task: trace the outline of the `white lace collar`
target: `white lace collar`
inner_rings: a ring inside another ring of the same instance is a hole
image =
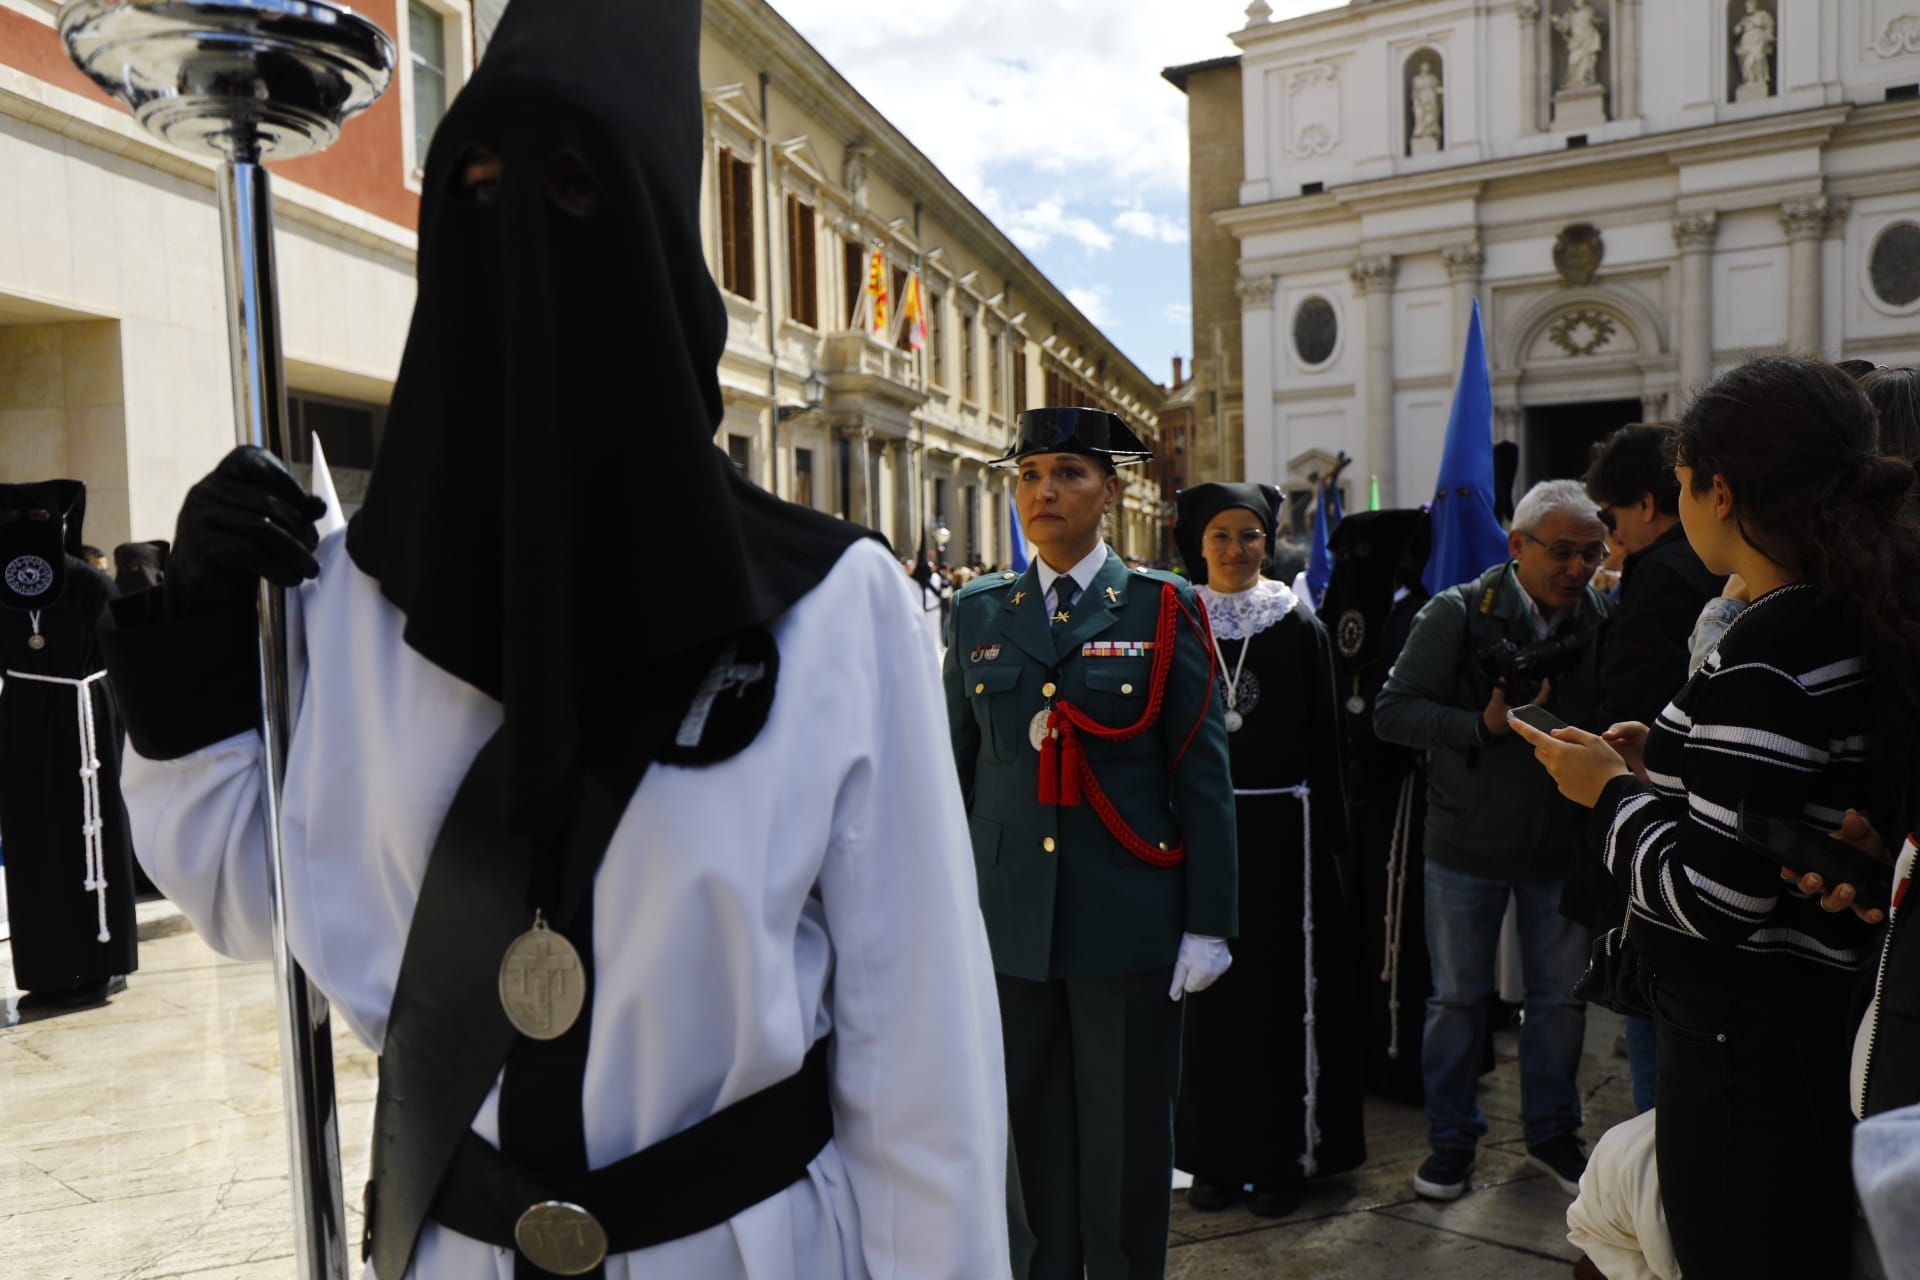
[[[1214,634],[1221,639],[1245,639],[1270,627],[1294,609],[1298,599],[1289,587],[1276,580],[1260,578],[1251,588],[1235,593],[1222,593],[1207,585],[1199,585],[1196,590],[1206,605]]]

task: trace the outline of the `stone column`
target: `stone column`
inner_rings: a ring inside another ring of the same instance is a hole
[[[1196,482],[1204,480],[1279,482],[1287,461],[1280,454],[1274,402],[1276,353],[1273,303],[1277,280],[1271,274],[1241,278],[1235,286],[1243,308],[1242,331],[1242,367],[1244,371],[1243,420],[1245,476],[1224,475],[1225,457],[1218,459],[1223,474],[1191,477]]]
[[[1822,351],[1822,316],[1824,304],[1822,289],[1822,246],[1832,211],[1825,195],[1783,202],[1780,221],[1789,243],[1789,275],[1787,333],[1787,346],[1790,353],[1818,358]]]
[[[1641,420],[1645,422],[1655,422],[1665,420],[1667,415],[1668,392],[1663,391],[1643,392],[1640,398],[1642,406]]]
[[[837,427],[836,435],[847,445],[848,464],[846,481],[845,506],[850,522],[871,527],[872,522],[871,497],[868,491],[868,445],[869,429],[863,424]],[[836,489],[840,482],[837,457],[832,460],[831,472]],[[838,513],[841,496],[836,490],[834,497],[834,511]]]
[[[1477,240],[1445,247],[1442,252],[1451,285],[1452,333],[1454,350],[1463,352],[1472,309],[1484,261],[1484,252]],[[1486,320],[1483,315],[1483,334]]]
[[[1611,40],[1615,58],[1615,100],[1611,118],[1616,120],[1636,118],[1640,112],[1640,75],[1639,0],[1620,0],[1616,7],[1616,27]]]
[[[1374,255],[1355,260],[1349,273],[1357,292],[1365,298],[1365,359],[1366,449],[1362,474],[1379,477],[1383,503],[1392,508],[1402,500],[1396,485],[1396,449],[1394,419],[1394,365],[1392,322],[1392,290],[1398,264],[1391,255]]]
[[[917,442],[905,438],[893,440],[888,446],[894,472],[893,491],[892,541],[901,554],[911,556],[917,551],[920,530],[915,526],[914,496]]]
[[[1540,14],[1538,0],[1522,0],[1516,7],[1519,31],[1519,116],[1522,134],[1539,132],[1541,128],[1540,105],[1543,98],[1538,61],[1539,42],[1538,23]]]
[[[1673,224],[1673,235],[1680,252],[1680,321],[1678,332],[1679,394],[1683,401],[1711,381],[1713,367],[1711,248],[1717,231],[1717,214],[1709,210],[1678,215]]]

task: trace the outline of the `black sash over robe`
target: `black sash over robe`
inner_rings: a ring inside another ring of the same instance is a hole
[[[1175,1163],[1204,1183],[1275,1186],[1305,1178],[1306,1131],[1304,888],[1301,801],[1293,796],[1237,796],[1240,930],[1232,945],[1234,964],[1216,984],[1187,998]],[[1340,864],[1348,848],[1330,646],[1325,632],[1304,606],[1247,640],[1220,640],[1229,680],[1247,643],[1243,687],[1260,690],[1252,706],[1240,695],[1244,726],[1228,738],[1235,789],[1287,788],[1306,781],[1311,788],[1316,1041],[1318,1049],[1316,1174],[1351,1170],[1365,1160],[1360,1066],[1363,1034],[1354,993],[1354,942]]]
[[[89,687],[97,748],[109,942],[100,943],[97,894],[85,886],[88,871],[77,693],[73,686],[22,679],[15,672],[79,680],[105,667],[93,624],[116,592],[109,577],[69,555],[65,589],[57,601],[38,613],[43,649],[31,648],[32,618],[28,612],[0,608],[0,818],[15,984],[23,990],[52,992],[99,984],[137,968],[132,843],[120,786],[124,730],[106,679]]]

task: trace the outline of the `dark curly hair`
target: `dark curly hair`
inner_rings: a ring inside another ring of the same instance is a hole
[[[1853,378],[1826,362],[1792,357],[1763,357],[1731,369],[1698,394],[1682,418],[1668,446],[1675,463],[1690,468],[1693,493],[1708,492],[1717,473],[1732,491],[1736,526],[1747,544],[1816,587],[1821,603],[1837,610],[1857,627],[1865,655],[1879,679],[1898,689],[1910,703],[1920,705],[1920,524],[1907,497],[1916,480],[1913,462],[1880,455],[1876,409]]]

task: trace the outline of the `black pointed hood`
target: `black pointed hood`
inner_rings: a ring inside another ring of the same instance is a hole
[[[774,619],[816,584],[861,531],[781,502],[743,480],[712,441],[723,407],[716,373],[729,322],[702,250],[699,201],[703,149],[698,0],[541,0],[509,7],[482,63],[435,133],[423,177],[416,309],[367,499],[348,530],[348,553],[407,617],[405,641],[432,662],[502,701],[506,710],[512,814],[523,814],[659,715],[659,707],[685,698],[684,657]],[[468,191],[461,178],[476,153],[500,159],[498,182]],[[635,553],[662,568],[639,581],[613,558]]]

